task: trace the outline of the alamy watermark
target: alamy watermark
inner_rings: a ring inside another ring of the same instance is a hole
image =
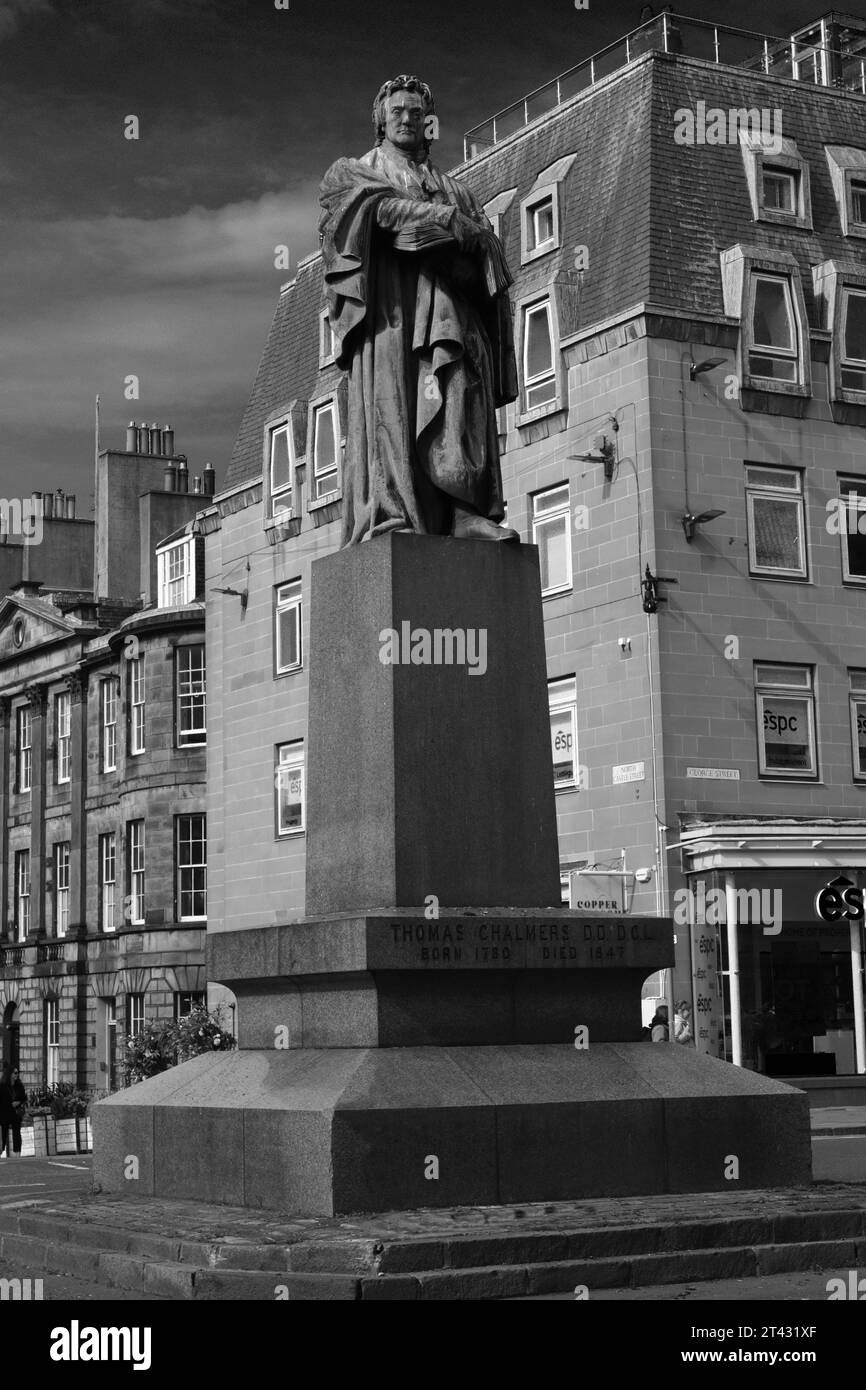
[[[25,545],[39,545],[43,538],[43,512],[41,499],[33,497],[7,499],[0,497],[0,537],[15,541],[20,540]]]
[[[444,665],[467,666],[469,676],[483,676],[487,669],[487,630],[483,628],[469,628],[441,629],[413,628],[409,620],[403,620],[399,632],[391,627],[379,631],[379,660],[384,665]]]
[[[728,896],[724,888],[708,888],[699,880],[694,896],[687,887],[678,888],[672,895],[674,924],[686,927],[690,922],[703,926],[726,925],[728,918]],[[737,922],[748,925],[761,925],[764,935],[779,935],[783,926],[782,889],[736,888],[731,895]]]
[[[674,114],[674,142],[680,145],[734,145],[739,143],[740,133],[760,143],[766,153],[779,154],[782,150],[782,108],[707,108],[706,101],[698,100],[694,108],[678,108]]]

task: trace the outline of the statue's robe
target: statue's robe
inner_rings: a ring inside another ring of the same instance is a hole
[[[517,386],[508,285],[512,281],[490,224],[469,190],[425,161],[415,164],[387,141],[359,159],[339,158],[326,173],[322,184],[320,229],[329,317],[337,342],[337,363],[349,372],[347,433],[343,473],[343,546],[401,527],[434,534],[450,533],[455,500],[497,523],[504,515],[495,408],[517,398]],[[455,206],[486,230],[484,249],[471,255],[460,251],[449,227]],[[500,271],[496,282],[491,263]]]

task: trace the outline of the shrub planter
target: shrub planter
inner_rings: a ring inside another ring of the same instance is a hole
[[[51,1131],[53,1138],[54,1125],[53,1118],[41,1115],[32,1115],[30,1121],[33,1148],[32,1152],[34,1156],[45,1157],[49,1153],[48,1142],[49,1118]],[[22,1130],[22,1153],[23,1147],[24,1130]]]
[[[61,1154],[78,1153],[77,1123],[73,1117],[65,1119],[58,1119],[54,1121],[56,1153]]]
[[[36,1151],[35,1149],[34,1132],[32,1124],[25,1125],[27,1126],[22,1126],[21,1137],[22,1146],[21,1151],[22,1157],[27,1156],[35,1156]]]

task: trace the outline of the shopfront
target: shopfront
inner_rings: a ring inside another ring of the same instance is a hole
[[[686,929],[678,932],[678,976],[691,979],[696,1043],[698,1049],[779,1078],[851,1076],[866,1073],[866,1029],[863,968],[866,891],[866,841],[861,844],[850,823],[834,824],[832,833],[824,826],[797,827],[736,822],[683,831],[682,844],[686,887],[674,895],[674,922]],[[825,860],[823,864],[791,862],[797,858]]]

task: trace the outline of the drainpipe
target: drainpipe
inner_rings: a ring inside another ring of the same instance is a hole
[[[858,1074],[866,1074],[866,1018],[864,1018],[864,1000],[862,966],[861,930],[859,920],[852,919],[849,924],[851,951],[855,1037],[856,1069]]]
[[[725,888],[728,960],[731,1026],[732,1063],[737,1066],[742,1066],[742,1037],[738,943],[737,899],[734,875],[728,871],[724,876]]]

